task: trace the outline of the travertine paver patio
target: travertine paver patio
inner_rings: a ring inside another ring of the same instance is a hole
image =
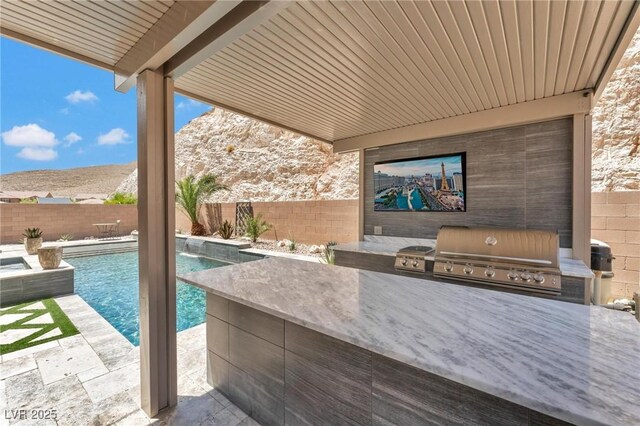
[[[227,426],[257,424],[206,383],[206,344],[204,324],[178,333],[178,406],[150,420],[139,407],[139,351],[76,294],[55,299],[80,332],[80,334],[0,356],[0,425],[56,425],[80,425],[95,424],[140,425],[149,424],[194,425],[204,424]],[[46,413],[46,410],[56,410],[57,419],[31,419],[32,415]],[[34,413],[30,410],[45,410]]]

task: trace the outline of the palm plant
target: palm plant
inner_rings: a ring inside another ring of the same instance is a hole
[[[246,224],[246,236],[250,237],[252,242],[256,242],[259,236],[271,229],[272,225],[268,224],[265,220],[262,219],[262,215],[260,213],[255,217],[248,217]]]
[[[198,215],[201,205],[207,197],[220,190],[227,190],[228,187],[218,182],[216,176],[211,174],[207,174],[198,179],[191,175],[187,176],[176,183],[176,201],[192,222],[191,235],[198,236],[206,235],[206,228],[198,221]]]

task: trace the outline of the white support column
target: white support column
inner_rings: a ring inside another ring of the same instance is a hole
[[[176,339],[175,215],[173,80],[164,77],[162,71],[145,70],[137,78],[138,119],[138,206],[139,252],[141,399],[143,409],[151,418],[161,410],[177,404]]]
[[[573,115],[573,219],[572,238],[573,258],[581,260],[588,266],[590,262],[591,209],[591,138],[592,134],[591,123],[591,115],[579,113]]]

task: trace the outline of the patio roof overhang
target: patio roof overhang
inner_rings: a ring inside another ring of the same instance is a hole
[[[430,1],[418,2],[372,1],[298,2],[278,1],[244,2],[237,0],[103,2],[99,1],[29,2],[22,0],[3,1],[0,28],[2,34],[114,71],[115,89],[127,91],[142,70],[163,67],[174,80],[176,92],[334,144],[337,152],[434,136],[587,112],[602,91],[640,22],[638,2],[625,0],[567,1]]]

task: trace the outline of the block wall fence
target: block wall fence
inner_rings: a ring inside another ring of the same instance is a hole
[[[45,241],[57,240],[62,234],[70,234],[79,239],[99,234],[93,223],[121,221],[120,230],[124,236],[137,228],[137,206],[123,205],[62,205],[0,204],[0,244],[13,244],[18,242],[24,229],[28,227],[39,227],[43,230]],[[592,238],[604,241],[610,245],[616,258],[613,262],[614,273],[613,292],[616,297],[632,297],[634,292],[640,292],[640,191],[625,191],[627,192],[592,193]],[[331,200],[324,201],[258,202],[252,204],[255,214],[262,214],[267,222],[273,224],[273,229],[265,234],[265,238],[276,239],[292,238],[301,243],[321,244],[333,239],[339,243],[358,240],[358,200]],[[222,203],[221,208],[222,219],[235,223],[235,203]],[[188,233],[191,226],[189,219],[178,209],[176,215],[176,228]]]
[[[74,239],[81,239],[92,236],[98,237],[99,233],[94,223],[106,223],[120,221],[120,233],[124,235],[137,228],[137,205],[114,205],[68,204],[64,205],[14,204],[0,204],[0,244],[15,244],[21,240],[24,229],[28,227],[39,227],[42,231],[44,241],[54,241],[64,234],[73,235]]]
[[[614,296],[631,298],[634,292],[640,292],[640,191],[625,191],[623,192],[606,192],[592,193],[592,238],[602,241],[610,245],[614,256],[613,265],[614,278],[613,279],[612,292]]]
[[[121,221],[120,232],[124,236],[137,228],[137,207],[130,205],[77,205],[0,204],[0,244],[14,244],[21,240],[24,229],[28,227],[40,227],[45,241],[54,241],[64,234],[72,234],[76,240],[99,235],[94,223]],[[252,203],[254,214],[262,214],[265,220],[274,227],[263,236],[270,239],[279,239],[292,238],[301,243],[322,244],[332,240],[339,242],[350,242],[358,239],[358,200],[326,200],[322,201],[263,202]],[[183,212],[176,209],[176,228],[188,233],[192,224]],[[222,219],[235,223],[235,203],[221,203]]]
[[[358,237],[358,200],[322,200],[318,201],[257,202],[251,203],[255,215],[262,214],[265,221],[272,225],[272,229],[262,236],[268,239],[292,239],[299,243],[316,244],[323,244],[332,240],[341,243],[356,241]],[[235,203],[221,203],[221,212],[222,220],[229,220],[233,225],[235,222]],[[188,233],[192,224],[183,212],[177,209],[176,218],[176,228]],[[201,211],[202,223],[207,221]]]

